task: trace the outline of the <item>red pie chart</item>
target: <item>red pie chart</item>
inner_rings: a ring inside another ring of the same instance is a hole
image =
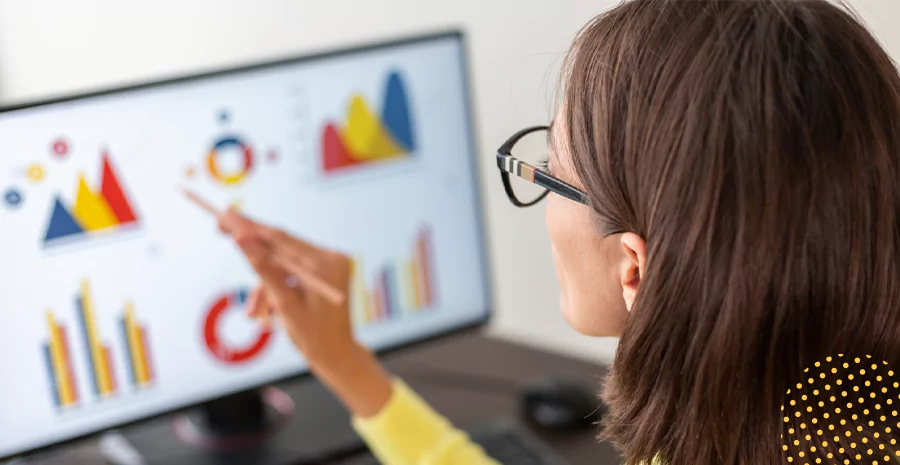
[[[249,295],[247,289],[239,289],[224,294],[217,298],[208,310],[206,314],[204,326],[204,337],[207,348],[214,357],[227,364],[241,364],[251,361],[262,353],[270,343],[272,336],[272,327],[268,325],[260,325],[257,337],[249,344],[239,347],[233,346],[222,337],[220,321],[230,312],[242,312]]]

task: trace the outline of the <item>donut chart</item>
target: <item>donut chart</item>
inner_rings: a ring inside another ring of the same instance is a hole
[[[242,347],[234,347],[229,345],[220,334],[220,321],[229,311],[242,311],[250,295],[246,289],[239,289],[224,294],[218,297],[207,311],[204,324],[204,338],[205,344],[210,353],[220,361],[230,365],[236,365],[250,362],[261,354],[268,346],[272,337],[272,326],[260,326],[258,335],[254,341]]]
[[[235,185],[240,183],[251,173],[254,163],[253,149],[241,137],[228,135],[223,137],[216,141],[207,156],[207,167],[212,178],[224,185],[229,186]],[[222,152],[229,149],[234,149],[240,151],[242,158],[242,165],[240,169],[232,172],[227,172],[220,168],[219,159]]]

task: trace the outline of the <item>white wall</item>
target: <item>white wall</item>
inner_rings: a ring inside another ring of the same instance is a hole
[[[10,102],[257,61],[372,40],[458,26],[468,31],[472,61],[477,122],[483,161],[483,174],[497,298],[497,313],[492,329],[496,334],[597,360],[610,360],[615,347],[615,340],[594,340],[577,334],[567,326],[558,312],[558,290],[544,227],[542,209],[517,210],[509,204],[499,183],[491,154],[508,135],[526,125],[545,122],[550,118],[558,63],[575,33],[591,16],[617,2],[613,0],[159,0],[148,2],[113,0],[0,0],[0,101]],[[900,56],[900,31],[889,27],[900,18],[900,0],[857,0],[853,2],[895,56]],[[533,251],[524,257],[520,250]]]

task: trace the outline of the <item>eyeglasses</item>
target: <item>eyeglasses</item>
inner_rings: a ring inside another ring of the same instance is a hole
[[[514,134],[497,151],[497,163],[506,194],[511,202],[518,207],[527,207],[537,204],[551,192],[583,204],[587,204],[586,194],[575,187],[547,173],[548,151],[547,142],[548,126],[536,126],[524,129]],[[516,157],[512,154],[515,147]]]

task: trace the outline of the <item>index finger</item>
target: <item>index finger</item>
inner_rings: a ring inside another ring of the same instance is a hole
[[[229,208],[216,215],[218,220],[218,226],[221,231],[227,234],[235,235],[241,232],[250,231],[258,225],[248,218],[242,215],[233,208]]]
[[[287,283],[288,273],[280,267],[276,266],[272,259],[271,250],[263,243],[257,239],[251,238],[243,238],[237,241],[239,246],[251,265],[260,277],[268,289],[272,291],[273,297],[279,300],[283,300],[290,297],[291,290]]]
[[[236,237],[253,237],[263,240],[279,253],[283,252],[296,257],[317,258],[326,251],[308,242],[293,236],[280,229],[269,226],[252,220],[230,208],[220,216],[220,229]]]

